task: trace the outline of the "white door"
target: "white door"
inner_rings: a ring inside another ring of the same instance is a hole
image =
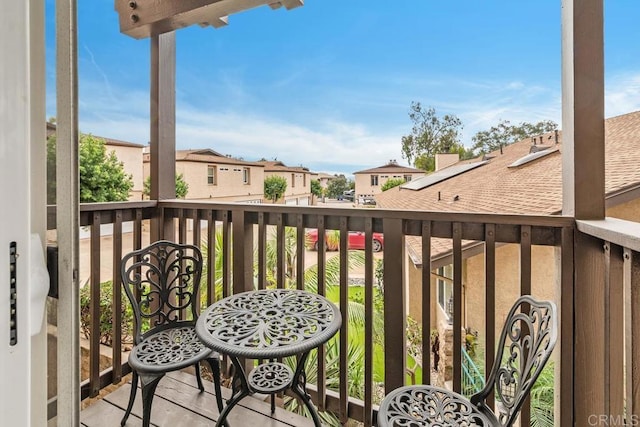
[[[303,197],[298,199],[298,205],[305,206],[309,205],[309,197]]]
[[[3,2],[0,18],[0,264],[0,403],[0,424],[4,426],[46,426],[46,336],[42,331],[44,304],[48,282],[44,262],[42,240],[46,226],[46,198],[44,194],[45,117],[44,106],[44,0]]]

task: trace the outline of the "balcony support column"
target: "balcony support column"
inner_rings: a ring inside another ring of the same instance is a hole
[[[562,0],[562,113],[563,143],[563,214],[573,216],[577,219],[603,219],[605,215],[604,71],[603,0]],[[576,231],[574,241],[574,282],[572,299],[561,296],[560,316],[564,319],[563,311],[574,311],[572,334],[565,333],[560,335],[561,353],[573,347],[572,367],[565,358],[561,358],[561,376],[559,388],[560,425],[588,425],[593,416],[610,416],[607,405],[609,392],[607,385],[606,352],[607,312],[604,279],[605,268],[602,244],[600,240]],[[561,330],[565,332],[569,329],[564,324]]]
[[[80,409],[80,346],[78,333],[80,325],[79,282],[79,203],[78,104],[77,44],[77,7],[76,0],[57,0],[56,5],[56,104],[57,125],[56,136],[56,159],[57,217],[56,222],[59,257],[58,269],[59,291],[57,321],[57,423],[61,426],[78,426]]]
[[[150,134],[150,198],[157,201],[175,199],[175,169],[176,137],[175,121],[176,113],[175,93],[176,69],[176,50],[175,33],[172,32],[151,37],[151,63],[150,118],[151,123]],[[172,218],[164,215],[160,207],[151,221],[151,243],[161,239],[174,241],[175,233]]]

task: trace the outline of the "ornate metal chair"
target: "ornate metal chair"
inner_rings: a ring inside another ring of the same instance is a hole
[[[125,425],[134,403],[139,378],[141,383],[143,406],[143,426],[149,426],[152,401],[158,383],[166,373],[195,365],[197,381],[200,390],[204,391],[200,370],[200,361],[206,361],[212,370],[218,408],[221,412],[223,408],[220,385],[219,355],[202,344],[196,335],[194,326],[198,316],[197,298],[202,268],[202,254],[196,246],[178,244],[166,241],[159,241],[143,249],[129,253],[122,259],[121,274],[123,285],[127,296],[133,308],[135,318],[134,345],[128,360],[133,372],[129,404],[120,425]],[[142,320],[149,321],[150,329],[142,334]]]
[[[468,399],[461,395],[442,388],[421,385],[401,387],[388,394],[381,403],[378,415],[378,427],[461,426],[512,426],[525,400],[551,354],[557,340],[557,315],[555,303],[546,301],[538,301],[528,296],[521,296],[510,311],[500,337],[496,359],[484,389]],[[487,396],[495,389],[496,411],[492,411],[486,402]]]

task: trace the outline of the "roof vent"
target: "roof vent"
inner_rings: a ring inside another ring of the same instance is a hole
[[[509,168],[515,168],[524,165],[533,161],[540,158],[559,151],[557,147],[553,149],[545,149],[530,153],[522,157],[514,162],[507,167]]]

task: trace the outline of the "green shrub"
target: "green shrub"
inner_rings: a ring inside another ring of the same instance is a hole
[[[114,323],[112,306],[113,290],[112,281],[100,283],[100,343],[105,345],[112,346],[113,342],[113,323]],[[91,334],[91,326],[92,322],[90,308],[90,287],[88,284],[80,289],[80,323],[81,331],[86,338],[90,340]],[[134,321],[133,310],[126,296],[123,291],[121,304],[122,320],[122,343],[133,343],[133,330]]]

